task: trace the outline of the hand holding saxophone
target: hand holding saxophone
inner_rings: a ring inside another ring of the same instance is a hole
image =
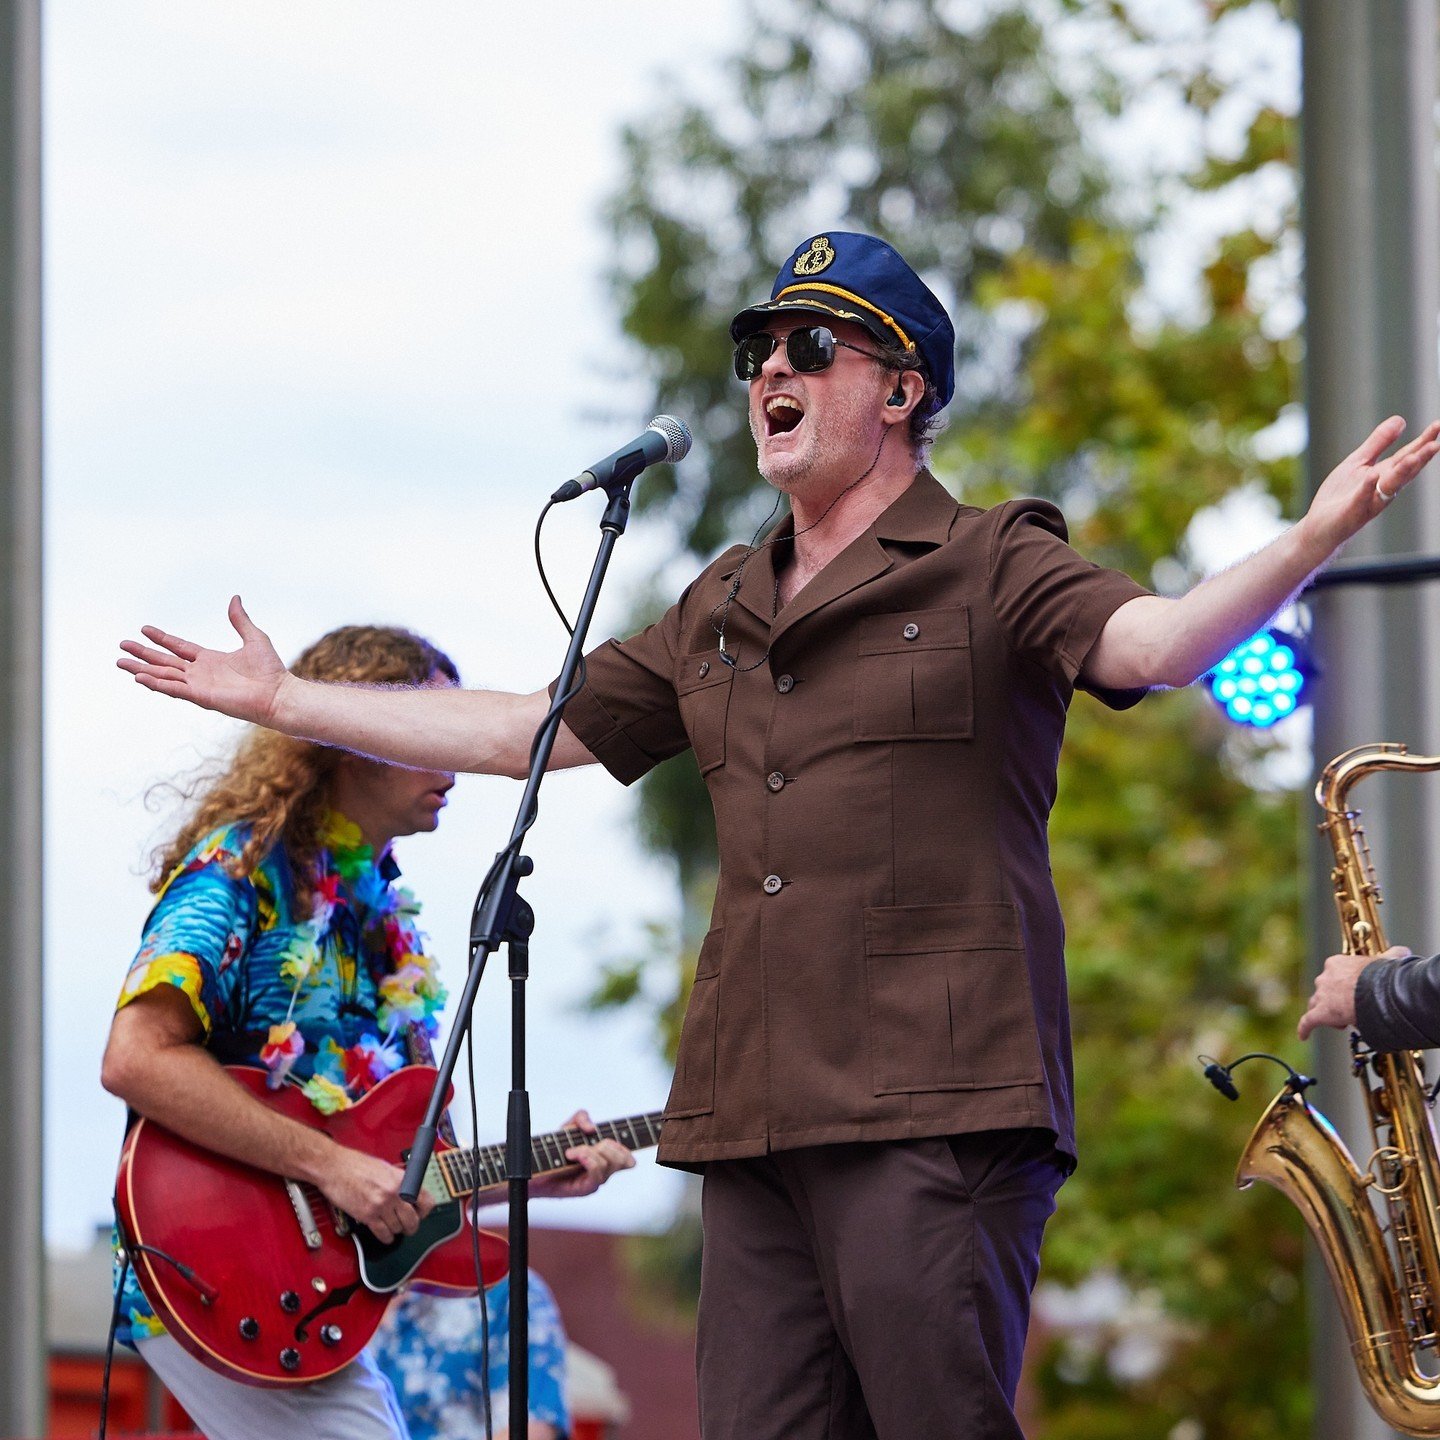
[[[1360,972],[1376,960],[1399,959],[1411,953],[1406,946],[1392,946],[1378,956],[1340,954],[1329,956],[1316,978],[1312,995],[1298,1026],[1299,1039],[1306,1040],[1317,1027],[1324,1026],[1339,1029],[1353,1028],[1356,1024],[1355,991]]]

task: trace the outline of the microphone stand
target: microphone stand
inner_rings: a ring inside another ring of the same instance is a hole
[[[426,1110],[408,1155],[400,1195],[413,1204],[417,1200],[429,1165],[464,1033],[469,1027],[476,995],[487,961],[501,943],[507,943],[512,987],[512,1082],[507,1109],[506,1163],[509,1205],[510,1360],[509,1419],[511,1437],[521,1440],[528,1434],[528,1187],[533,1165],[529,1100],[525,1072],[525,983],[529,974],[528,940],[534,925],[534,911],[518,893],[518,882],[534,870],[533,860],[519,852],[523,838],[538,815],[538,793],[579,668],[585,640],[613,549],[628,522],[631,486],[646,461],[635,455],[633,465],[621,463],[605,487],[609,500],[600,523],[601,541],[556,686],[554,699],[532,742],[529,773],[510,840],[497,855],[477,897],[471,924],[470,963],[457,1014]]]

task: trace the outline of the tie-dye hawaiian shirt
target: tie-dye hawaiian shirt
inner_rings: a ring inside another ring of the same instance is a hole
[[[408,1291],[392,1307],[371,1345],[369,1353],[393,1384],[412,1440],[483,1440],[485,1433],[480,1357],[482,1329],[479,1302],[475,1297],[437,1296]],[[554,1298],[545,1283],[532,1271],[529,1276],[528,1297],[530,1338],[529,1413],[533,1420],[550,1424],[563,1435],[570,1427],[564,1395],[565,1334]],[[488,1375],[493,1428],[497,1433],[507,1427],[509,1399],[509,1281],[503,1281],[485,1291],[488,1323]]]
[[[394,884],[400,871],[387,851],[377,862],[359,842],[359,830],[339,816],[330,817],[329,876],[310,916],[297,915],[290,863],[278,845],[241,879],[234,874],[248,834],[242,825],[224,828],[203,838],[166,881],[145,924],[142,943],[122,986],[117,1008],[162,985],[183,991],[204,1028],[204,1043],[223,1064],[266,1065],[277,1078],[276,1036],[285,1036],[279,1068],[324,1111],[339,1109],[406,1062],[405,1021],[431,1021],[444,998],[411,918],[416,908],[407,891]],[[164,1331],[131,1272],[126,1281],[117,1338],[127,1344]]]

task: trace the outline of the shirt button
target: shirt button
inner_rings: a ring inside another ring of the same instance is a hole
[[[779,693],[784,694],[788,694],[793,688],[795,683],[793,677],[788,674],[779,676],[776,682],[776,688]]]
[[[768,789],[772,792],[778,792],[783,788],[786,783],[786,777],[780,772],[772,772],[767,776],[766,783]]]
[[[903,638],[908,641],[914,640],[919,637],[920,631],[918,624],[912,622],[905,625],[902,632]]]
[[[764,879],[762,888],[767,895],[775,895],[782,889],[783,882],[778,875],[771,874]]]
[[[710,668],[710,661],[703,661],[700,665],[698,671],[699,678],[703,679],[708,675]]]

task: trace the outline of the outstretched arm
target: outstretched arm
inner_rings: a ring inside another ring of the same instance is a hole
[[[1394,416],[1377,427],[1364,443],[1334,469],[1319,488],[1306,515],[1283,535],[1248,559],[1204,581],[1179,600],[1150,596],[1133,599],[1114,611],[1081,669],[1089,684],[1113,689],[1187,685],[1220,661],[1232,647],[1261,629],[1344,543],[1380,513],[1440,450],[1440,422],[1433,423],[1413,441],[1386,458],[1383,452],[1403,434],[1404,420]]]
[[[550,707],[546,690],[527,695],[443,687],[385,688],[329,684],[301,679],[289,673],[267,636],[250,619],[237,596],[231,599],[228,615],[242,643],[231,652],[214,651],[151,626],[141,628],[147,642],[123,640],[118,665],[148,689],[296,737],[347,749],[389,762],[421,768],[523,777],[527,773],[531,738]],[[550,763],[552,770],[593,763],[594,757],[562,722]]]

